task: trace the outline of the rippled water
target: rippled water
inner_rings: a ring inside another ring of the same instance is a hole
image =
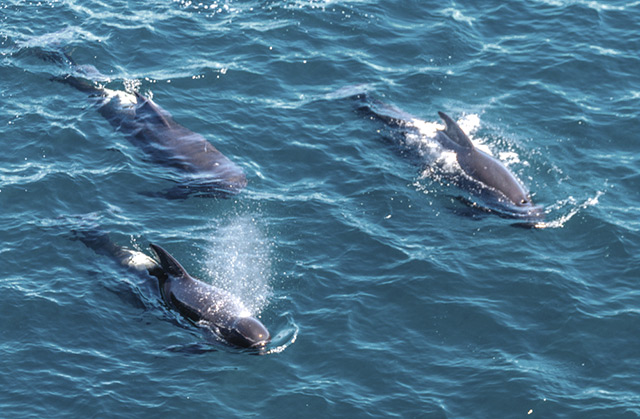
[[[0,195],[1,384],[0,411],[3,417],[155,416],[376,417],[640,417],[640,299],[640,161],[637,136],[640,131],[640,3],[631,1],[395,2],[346,1],[194,2],[0,1]],[[109,77],[108,88],[149,95],[182,125],[203,136],[246,172],[249,186],[233,198],[166,199],[157,195],[180,181],[176,173],[154,161],[107,122],[85,94],[53,79],[69,72],[62,64],[40,59],[44,49],[63,49],[80,65],[92,65]],[[430,174],[429,165],[396,147],[398,132],[357,112],[349,95],[361,91],[414,116],[424,132],[411,140],[426,145],[442,110],[458,120],[477,145],[501,160],[531,191],[533,200],[544,207],[546,228],[518,229],[511,220],[465,206],[459,189]],[[234,293],[271,330],[270,353],[258,357],[218,345],[208,346],[200,330],[164,306],[154,285],[83,245],[72,233],[88,223],[109,233],[114,242],[146,252],[150,241],[169,249],[191,274]]]

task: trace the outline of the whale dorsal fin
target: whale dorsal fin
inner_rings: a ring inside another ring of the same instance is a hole
[[[148,116],[156,120],[160,124],[166,126],[167,128],[171,128],[172,124],[170,119],[166,113],[166,111],[164,111],[156,105],[153,101],[134,90],[134,94],[138,100],[140,104],[139,109],[146,111]]]
[[[150,244],[151,248],[156,255],[159,260],[161,266],[164,271],[168,274],[178,277],[189,277],[189,275],[176,259],[165,250],[159,246],[154,244]]]
[[[458,145],[467,149],[473,149],[474,147],[472,142],[464,132],[455,121],[446,114],[442,112],[438,112],[438,114],[445,123],[446,128],[443,131],[450,139]]]

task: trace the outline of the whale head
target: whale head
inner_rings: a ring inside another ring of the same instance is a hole
[[[516,218],[524,218],[528,219],[532,221],[543,221],[545,213],[543,207],[534,203],[531,199],[530,195],[526,193],[526,196],[518,198],[514,203],[512,199],[513,206],[511,208],[516,216]]]
[[[506,199],[498,201],[488,205],[488,209],[495,212],[500,216],[506,218],[518,220],[518,222],[513,225],[529,228],[538,228],[544,224],[545,216],[545,209],[543,206],[535,204],[527,194],[526,199],[516,202]]]
[[[539,222],[543,222],[545,217],[545,212],[544,207],[534,203],[528,194],[527,195],[516,200],[512,200],[507,197],[487,201],[489,209],[495,210],[499,214],[505,217],[527,221],[534,224]]]
[[[258,319],[248,316],[250,317],[240,317],[229,327],[221,330],[222,337],[228,342],[236,346],[243,348],[263,349],[270,340],[270,333],[262,323]]]

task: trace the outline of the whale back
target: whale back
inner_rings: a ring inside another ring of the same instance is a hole
[[[497,191],[510,201],[517,206],[530,205],[530,198],[527,190],[515,176],[512,172],[507,169],[499,160],[479,150],[474,150],[474,152],[467,155],[458,156],[458,161],[460,165],[467,174],[487,186]]]
[[[517,207],[532,207],[531,199],[527,190],[511,171],[504,166],[499,160],[474,147],[473,143],[455,121],[443,112],[437,112],[446,124],[445,130],[439,131],[446,139],[448,145],[453,145],[457,153],[457,160],[464,172],[474,179],[480,182],[498,193],[497,201],[507,200]]]

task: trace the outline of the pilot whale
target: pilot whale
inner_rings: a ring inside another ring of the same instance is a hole
[[[178,262],[167,252],[159,246],[151,244],[151,248],[156,256],[157,260],[139,251],[120,246],[111,241],[108,234],[97,229],[86,229],[79,231],[75,231],[76,237],[97,253],[109,256],[125,267],[142,275],[148,274],[157,279],[156,283],[159,287],[160,297],[169,308],[176,311],[205,331],[207,335],[212,335],[216,339],[235,347],[263,351],[270,340],[269,331],[258,319],[254,317],[238,298],[232,294],[190,276]]]
[[[270,335],[267,329],[257,318],[253,317],[245,306],[232,294],[190,276],[175,258],[158,245],[150,244],[151,248],[155,254],[166,276],[160,285],[162,295],[166,303],[185,317],[199,325],[210,329],[227,342],[237,347],[263,349],[270,340]]]
[[[455,152],[457,162],[462,172],[456,176],[450,176],[450,180],[455,184],[483,201],[484,205],[479,207],[475,202],[471,205],[489,212],[494,212],[503,217],[519,219],[534,223],[542,221],[543,215],[543,210],[532,202],[529,191],[501,161],[477,148],[456,122],[444,112],[437,112],[445,124],[445,129],[437,131],[434,138],[443,149]],[[357,101],[359,111],[381,120],[392,127],[417,131],[414,124],[417,118],[391,105],[369,98],[365,92],[354,96]]]
[[[139,147],[155,162],[173,168],[180,176],[179,184],[164,195],[169,198],[185,198],[190,195],[202,196],[229,197],[238,193],[246,186],[247,180],[243,170],[224,155],[202,136],[177,123],[168,112],[155,103],[152,99],[134,91],[133,93],[109,89],[101,84],[110,80],[91,65],[78,65],[68,54],[61,51],[35,51],[42,59],[65,65],[70,69],[69,73],[52,79],[68,84],[83,92],[87,93],[96,104],[99,112],[116,130],[122,132],[132,144]]]

